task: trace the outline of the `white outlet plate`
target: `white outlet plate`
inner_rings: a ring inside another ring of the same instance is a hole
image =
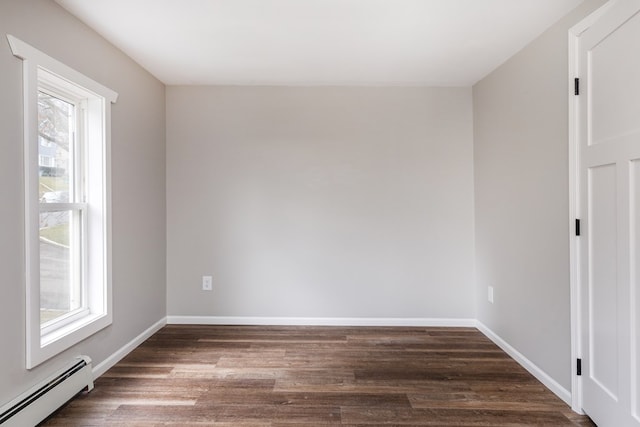
[[[202,279],[202,290],[207,291],[211,291],[212,289],[212,276],[203,276]]]
[[[493,304],[494,302],[494,290],[493,286],[488,286],[488,301]]]

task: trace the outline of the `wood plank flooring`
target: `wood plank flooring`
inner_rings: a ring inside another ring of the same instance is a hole
[[[48,426],[231,426],[280,427],[303,426],[514,426],[537,425],[562,426],[593,426],[589,419],[578,415],[475,328],[391,328],[204,326],[169,325],[163,328],[96,381],[92,392],[79,395],[41,425]]]

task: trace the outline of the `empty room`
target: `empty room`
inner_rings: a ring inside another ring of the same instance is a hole
[[[526,425],[640,427],[640,67],[640,0],[0,0],[0,182],[0,270],[3,274],[0,304],[0,426],[376,426],[503,426]]]

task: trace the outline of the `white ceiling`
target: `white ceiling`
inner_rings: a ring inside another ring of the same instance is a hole
[[[98,32],[167,85],[391,85],[471,86],[522,48],[583,0],[55,0],[62,6]]]

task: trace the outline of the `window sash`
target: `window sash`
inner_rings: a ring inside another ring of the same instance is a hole
[[[69,212],[70,217],[69,222],[69,249],[70,253],[69,262],[69,275],[67,284],[70,297],[79,293],[78,308],[72,310],[43,323],[41,318],[40,328],[41,335],[44,339],[53,332],[64,327],[73,321],[80,321],[83,317],[91,314],[88,300],[88,296],[91,291],[86,281],[87,257],[87,228],[86,214],[89,206],[85,203],[40,203],[40,213]],[[41,314],[44,307],[40,301]]]
[[[51,337],[54,333],[60,329],[80,320],[90,315],[91,313],[89,309],[85,305],[79,308],[71,311],[65,314],[50,321],[46,322],[41,325],[41,335],[46,342],[47,337]]]
[[[84,211],[88,209],[88,203],[58,202],[53,203],[40,203],[40,212],[51,212],[71,210]]]

